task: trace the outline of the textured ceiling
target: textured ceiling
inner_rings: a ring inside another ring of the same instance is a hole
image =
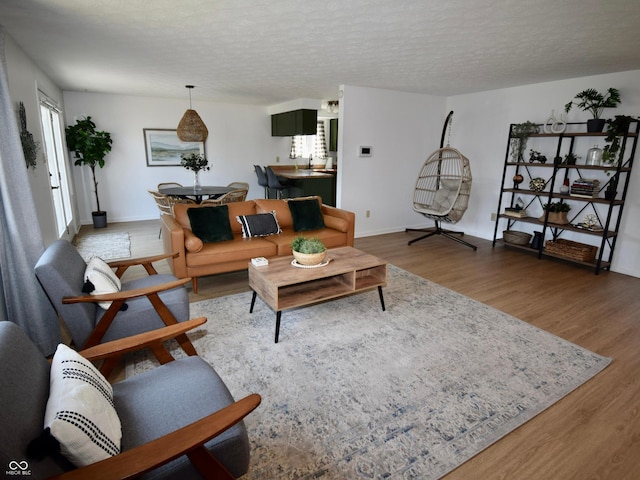
[[[299,98],[336,99],[340,83],[438,95],[452,95],[640,68],[640,0],[392,0],[150,0],[0,0],[0,23],[29,56],[64,90],[183,98],[186,84],[194,84],[193,98],[228,102],[270,105]]]

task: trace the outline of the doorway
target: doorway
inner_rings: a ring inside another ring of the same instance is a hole
[[[62,128],[61,111],[54,103],[41,93],[40,100],[40,109],[45,157],[47,162],[52,199],[56,223],[56,231],[59,238],[70,236],[70,226],[73,220],[67,164],[65,158]]]

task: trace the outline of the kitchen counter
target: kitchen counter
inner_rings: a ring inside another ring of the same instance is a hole
[[[292,198],[317,195],[321,197],[324,203],[331,206],[335,206],[336,202],[336,170],[319,168],[320,169],[299,168],[296,170],[294,165],[270,165],[278,177],[285,179],[288,183],[289,187],[287,195]]]

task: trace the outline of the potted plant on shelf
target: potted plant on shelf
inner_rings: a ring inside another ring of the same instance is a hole
[[[602,158],[603,163],[609,165],[617,165],[622,159],[618,157],[618,152],[620,149],[620,141],[621,137],[628,133],[630,125],[632,121],[638,121],[638,118],[625,115],[616,115],[614,119],[607,120],[607,136],[604,138],[607,143],[603,149]]]
[[[297,264],[310,266],[317,265],[323,262],[326,256],[326,247],[321,240],[315,237],[313,238],[307,238],[302,235],[297,235],[291,243],[292,252]]]
[[[620,102],[620,92],[615,88],[609,88],[605,94],[603,94],[594,89],[590,88],[578,93],[575,97],[579,102],[570,101],[565,106],[565,112],[569,112],[574,105],[583,110],[591,113],[594,117],[587,121],[587,132],[602,132],[605,124],[605,120],[600,118],[604,108],[615,108]]]
[[[203,155],[199,154],[192,153],[188,155],[181,155],[181,165],[185,168],[194,171],[194,191],[199,191],[201,187],[200,183],[199,174],[200,170],[209,170],[208,161]]]
[[[539,133],[539,126],[533,122],[527,121],[526,122],[512,125],[511,134],[511,155],[514,162],[523,162],[524,160],[523,155],[526,149],[527,141],[532,134]]]
[[[112,140],[109,132],[101,131],[97,131],[95,124],[88,115],[86,118],[77,120],[75,125],[69,126],[65,130],[67,145],[70,151],[74,152],[75,156],[75,160],[74,165],[80,166],[85,165],[90,167],[92,174],[96,204],[96,211],[92,212],[93,223],[95,228],[102,228],[106,227],[107,221],[107,212],[100,209],[98,190],[98,184],[95,171],[96,167],[103,168],[105,164],[105,157],[111,150]]]
[[[571,206],[566,203],[558,201],[559,202],[553,202],[549,204],[545,204],[544,207],[545,211],[548,212],[548,222],[551,223],[563,225],[569,223],[567,216],[567,213],[571,210]],[[545,218],[545,214],[539,219],[544,222]]]

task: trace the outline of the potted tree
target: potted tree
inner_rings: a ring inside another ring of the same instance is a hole
[[[605,120],[601,118],[604,108],[615,108],[620,102],[620,94],[618,90],[614,88],[609,88],[605,94],[603,94],[594,89],[590,88],[578,93],[575,97],[579,102],[570,101],[565,106],[565,112],[569,112],[574,105],[583,110],[591,113],[593,118],[587,121],[587,132],[602,132],[605,124]]]
[[[85,165],[90,167],[92,174],[96,204],[96,211],[92,212],[94,228],[102,228],[106,227],[107,221],[107,212],[100,209],[98,190],[98,183],[96,179],[96,166],[103,168],[105,164],[105,157],[111,150],[112,141],[110,133],[96,130],[96,126],[89,115],[87,118],[77,120],[75,125],[69,126],[65,129],[67,145],[70,151],[74,152],[75,156],[75,160],[74,165],[80,166]]]
[[[326,256],[326,247],[320,239],[316,238],[307,238],[302,235],[297,235],[291,243],[293,255],[296,261],[300,265],[304,265],[308,266],[317,265],[323,262]]]

